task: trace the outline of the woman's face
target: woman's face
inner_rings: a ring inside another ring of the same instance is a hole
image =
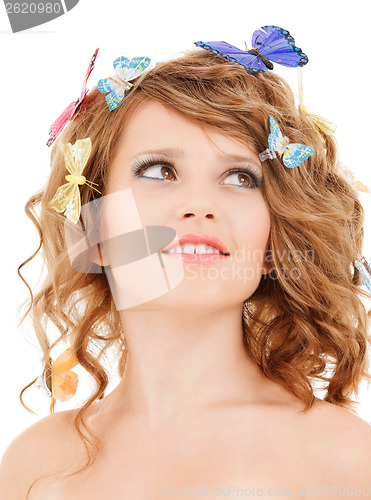
[[[105,215],[106,235],[115,236],[122,221],[120,231],[129,231],[146,226],[166,226],[174,229],[178,239],[186,233],[214,235],[226,246],[230,254],[213,262],[197,264],[181,260],[180,264],[184,272],[183,278],[177,286],[161,293],[161,286],[151,300],[151,306],[194,310],[198,307],[213,309],[241,304],[256,290],[262,275],[270,270],[265,257],[270,229],[270,214],[261,191],[262,173],[261,164],[256,151],[213,128],[199,126],[156,101],[142,103],[136,111],[119,140],[117,152],[111,165],[104,195],[109,195],[124,190],[133,197],[135,209],[129,210],[120,204],[119,198],[109,206]],[[128,274],[121,274],[117,267],[113,273],[116,282],[126,288],[125,293],[129,293]],[[161,254],[165,264],[174,267],[176,257]],[[138,282],[138,263],[135,272],[129,278]],[[151,272],[148,267],[140,279],[146,280]],[[143,166],[138,173],[133,172],[138,166]],[[149,301],[139,299],[135,305]],[[153,278],[151,286],[157,286]],[[109,263],[108,253],[105,264]]]

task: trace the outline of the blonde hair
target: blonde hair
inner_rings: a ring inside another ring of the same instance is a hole
[[[138,107],[147,100],[155,100],[171,108],[197,124],[215,127],[224,133],[255,147],[259,153],[268,146],[269,114],[275,118],[282,132],[293,142],[302,143],[314,148],[314,154],[297,168],[287,169],[279,158],[262,163],[264,179],[262,192],[271,213],[271,229],[269,241],[273,272],[262,279],[254,294],[245,300],[242,321],[246,348],[266,376],[284,387],[302,401],[305,412],[310,409],[314,401],[312,381],[319,380],[327,382],[325,401],[353,410],[352,391],[356,393],[363,378],[370,380],[368,353],[371,311],[367,312],[360,298],[371,296],[360,288],[362,279],[353,261],[361,260],[364,214],[357,192],[340,171],[334,138],[314,129],[307,117],[296,108],[293,92],[282,78],[271,71],[252,75],[240,66],[202,49],[195,49],[176,59],[160,63],[134,80],[134,85],[116,110],[109,111],[104,95],[95,88],[87,95],[75,117],[62,133],[60,140],[65,143],[88,137],[92,139],[92,153],[83,173],[87,179],[104,187],[120,136]],[[30,291],[29,306],[21,321],[30,313],[46,367],[50,365],[50,351],[54,346],[68,338],[79,362],[96,381],[96,390],[75,415],[74,425],[87,451],[87,463],[72,474],[81,473],[94,462],[100,449],[99,437],[86,426],[83,417],[92,402],[103,398],[110,378],[99,360],[106,350],[114,346],[117,353],[119,377],[124,375],[127,354],[125,338],[105,274],[85,274],[74,271],[71,267],[63,235],[64,216],[47,206],[58,188],[63,184],[66,171],[62,154],[54,144],[51,155],[51,172],[45,187],[28,200],[24,209],[40,234],[40,244],[35,253],[19,266],[19,271],[41,248],[48,269],[45,279],[35,297],[23,278]],[[50,346],[46,330],[49,320],[61,331],[58,340]],[[100,195],[85,185],[80,190],[82,206]],[[89,347],[100,346],[100,356],[93,356]],[[323,373],[332,365],[331,377],[326,378]],[[41,210],[38,217],[34,209],[38,204]],[[35,380],[22,390],[20,397],[23,407],[22,394]]]

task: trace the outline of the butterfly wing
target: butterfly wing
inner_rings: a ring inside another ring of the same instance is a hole
[[[211,41],[207,42],[198,41],[194,44],[200,47],[211,52],[222,56],[229,61],[235,63],[242,65],[247,71],[256,73],[259,72],[264,72],[268,69],[258,56],[249,53],[238,48],[223,41]]]
[[[64,110],[51,126],[49,132],[49,138],[47,142],[47,146],[51,146],[59,135],[65,126],[75,113],[76,109],[76,103],[79,101],[75,101],[70,103],[68,107]]]
[[[276,26],[269,25],[262,28],[265,31],[258,30],[254,32],[253,39],[253,47],[270,60],[277,63],[290,67],[304,66],[308,61],[308,57],[300,48],[295,46],[295,41],[288,31]]]
[[[288,145],[282,157],[282,160],[285,166],[289,168],[293,168],[298,166],[306,159],[314,153],[314,150],[308,146],[301,144],[297,143],[293,143]]]
[[[110,92],[106,97],[106,101],[108,105],[110,110],[116,109],[122,100],[125,94],[125,88],[117,82],[111,79],[101,79],[98,84],[98,89],[101,93],[105,93]]]
[[[368,263],[364,256],[362,256],[362,263],[364,266],[366,270],[370,277],[371,277],[371,259]]]
[[[365,185],[358,180],[357,180],[353,171],[352,171],[347,167],[343,164],[341,162],[340,167],[342,172],[345,178],[355,186],[358,191],[363,192],[371,193],[371,192],[370,188]]]
[[[78,384],[78,376],[75,372],[67,371],[68,372],[58,374],[56,375],[52,375],[52,389],[53,397],[58,400],[62,402],[68,401],[72,397],[75,395]]]
[[[65,217],[75,224],[77,224],[78,221],[80,216],[81,208],[81,201],[79,193],[78,192],[78,196],[73,196],[75,197],[71,198],[66,207],[66,209],[64,212]]]
[[[354,263],[357,268],[361,274],[363,279],[364,283],[370,292],[371,292],[371,276],[366,269],[364,265],[356,260]],[[371,260],[369,266],[370,267],[371,265]]]
[[[99,80],[98,85],[98,90],[102,93],[107,93],[119,88],[119,84],[113,80],[108,78],[103,79]]]
[[[116,59],[113,64],[115,71],[121,80],[126,81],[132,80],[137,77],[147,68],[150,63],[151,59],[147,57],[138,57],[131,59],[122,56]]]
[[[73,145],[70,143],[64,144],[59,141],[60,148],[64,154],[66,167],[70,174],[75,175],[81,175],[85,167],[90,155],[92,146],[91,140],[90,138],[86,138],[77,140]]]
[[[123,99],[123,98],[125,94],[125,90],[122,86],[118,86],[118,88],[114,90],[106,96],[106,101],[108,105],[108,106],[111,111],[117,108]]]
[[[315,114],[307,113],[307,115],[314,124],[319,128],[326,134],[329,135],[334,134],[335,130],[336,132],[337,125],[325,118]]]
[[[93,55],[88,67],[84,80],[81,93],[79,98],[71,103],[61,114],[55,121],[51,126],[49,132],[49,138],[47,142],[47,146],[51,146],[62,131],[66,125],[73,117],[76,113],[78,109],[85,97],[88,92],[87,87],[87,82],[90,75],[94,67],[95,62],[97,55],[99,49],[97,48]]]
[[[58,188],[53,198],[49,201],[49,206],[59,213],[64,212],[70,199],[73,194],[73,186],[75,185],[69,182],[64,184]]]
[[[70,370],[78,364],[78,361],[71,348],[69,348],[61,354],[52,365],[51,369],[52,391],[54,398],[60,401],[68,401],[76,392],[78,381],[78,375]]]
[[[255,30],[252,37],[252,47],[258,50],[260,50],[260,46],[265,43],[266,40],[270,33],[267,32],[262,30]]]
[[[362,183],[358,180],[355,180],[354,183],[355,186],[358,191],[362,192],[371,193],[371,192],[370,188]]]
[[[85,97],[85,96],[88,92],[87,87],[87,82],[92,71],[93,71],[96,59],[99,49],[100,48],[97,48],[94,53],[88,66],[85,76],[79,101],[80,101],[80,104]]]
[[[81,203],[79,189],[77,184],[72,183],[68,182],[58,188],[53,198],[49,203],[49,206],[59,213],[64,212],[64,215],[72,222],[76,224],[80,216],[81,208]]]
[[[53,374],[57,373],[61,373],[72,369],[79,364],[76,356],[74,355],[71,347],[69,347],[59,356],[56,359],[52,365]]]
[[[283,141],[283,136],[277,123],[275,119],[274,119],[272,115],[270,115],[270,134],[268,138],[268,141],[269,149],[273,151],[279,151]]]

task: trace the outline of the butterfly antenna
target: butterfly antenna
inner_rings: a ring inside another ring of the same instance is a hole
[[[56,401],[54,397],[52,396],[50,400],[50,413],[54,413],[54,410]]]
[[[91,182],[93,181],[85,180],[85,184],[86,184],[91,188],[100,194],[102,194],[99,190],[94,187],[93,184],[95,185],[99,185],[96,183]]]
[[[303,109],[304,108],[303,91],[303,84],[302,71],[302,67],[299,67],[298,70],[298,89],[299,105],[299,109]]]

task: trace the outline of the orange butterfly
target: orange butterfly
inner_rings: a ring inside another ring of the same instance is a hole
[[[74,368],[79,363],[76,357],[73,353],[70,346],[68,349],[64,351],[44,373],[43,381],[50,397],[51,397],[50,408],[50,413],[54,413],[54,409],[56,400],[63,402],[67,401],[75,395],[78,384],[78,375],[70,369]]]

